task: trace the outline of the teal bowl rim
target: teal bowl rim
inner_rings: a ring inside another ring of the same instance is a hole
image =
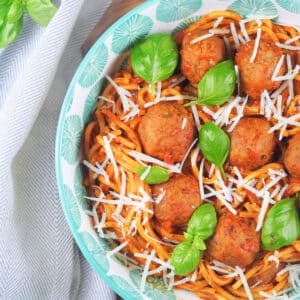
[[[157,0],[147,0],[146,2],[139,5],[124,15],[109,27],[97,40],[85,56],[78,67],[70,83],[65,96],[59,117],[56,135],[55,156],[55,163],[56,177],[58,188],[60,201],[63,208],[64,214],[74,239],[82,254],[95,271],[99,274],[102,280],[119,295],[126,300],[131,300],[126,292],[126,290],[119,287],[106,273],[90,253],[85,244],[81,238],[76,225],[72,219],[67,209],[66,201],[63,197],[63,184],[61,169],[61,163],[59,154],[60,152],[64,121],[72,98],[71,96],[75,85],[82,71],[85,67],[91,57],[95,52],[100,44],[104,42],[113,32],[117,27],[136,13],[148,7],[157,3]]]

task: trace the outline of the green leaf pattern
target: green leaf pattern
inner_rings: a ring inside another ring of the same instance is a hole
[[[275,18],[278,16],[278,12],[274,4],[269,0],[236,0],[228,7],[231,9],[237,12],[243,16],[249,18]]]
[[[168,23],[183,19],[194,13],[202,6],[202,0],[175,0],[171,1],[167,0],[161,0],[157,8],[156,12],[156,16],[157,20]]]
[[[120,54],[128,50],[138,41],[146,37],[149,33],[153,25],[153,21],[149,17],[140,15],[139,14],[135,14],[123,23],[115,30],[113,34],[112,49],[115,53]]]
[[[82,130],[82,126],[80,117],[76,115],[73,115],[66,117],[65,124],[63,130],[63,134],[61,152],[62,156],[68,163],[72,164],[76,162],[77,163],[80,146]]]
[[[292,13],[299,14],[300,14],[300,1],[298,0],[276,0],[279,6],[288,11]],[[300,300],[300,297],[299,298]]]
[[[101,44],[100,46],[93,51],[93,55],[91,55],[83,68],[79,79],[79,83],[82,87],[87,88],[93,85],[99,78],[107,63],[108,59],[108,50],[106,45],[105,44]]]

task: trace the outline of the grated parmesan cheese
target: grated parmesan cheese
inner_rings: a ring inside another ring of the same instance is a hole
[[[152,157],[143,153],[132,150],[132,151],[128,152],[130,153],[128,154],[136,159],[140,159],[139,160],[155,164],[163,167],[175,173],[181,173],[181,171],[180,164],[172,165],[166,163],[158,159]]]
[[[186,116],[184,119],[183,117],[181,128],[181,130],[184,130],[186,126],[187,120]]]
[[[240,267],[236,266],[235,268],[241,280],[244,287],[246,293],[249,300],[253,300],[253,297],[250,289],[246,278],[244,274],[244,273]]]
[[[198,130],[199,130],[201,126],[199,117],[196,105],[195,104],[191,106],[192,112],[194,119],[196,125]]]
[[[254,49],[252,55],[250,59],[250,63],[253,63],[256,57],[259,47],[261,35],[262,30],[261,29],[260,27],[257,31],[257,34],[255,42]]]
[[[110,146],[110,142],[108,140],[106,136],[103,136],[104,147],[106,154],[106,155],[111,162],[113,166],[115,178],[118,178],[119,173],[117,164],[113,154],[112,150]]]
[[[275,80],[280,69],[281,68],[284,61],[285,55],[283,54],[278,61],[276,65],[271,79],[273,80],[271,81],[275,81]]]
[[[296,36],[292,38],[285,41],[285,44],[288,45],[294,42],[299,40],[300,39],[300,35]]]
[[[182,169],[185,162],[190,152],[198,140],[198,138],[196,138],[191,144],[188,149],[184,156],[184,157],[180,165],[180,169],[182,173]]]
[[[141,180],[144,181],[146,177],[147,177],[151,170],[151,166],[149,165],[145,170],[140,177]]]
[[[246,42],[250,41],[250,38],[246,30],[245,25],[247,23],[253,20],[251,19],[244,19],[239,22],[241,30],[241,32],[242,32]]]
[[[240,43],[238,35],[236,29],[235,25],[232,21],[230,24],[230,28],[232,36],[234,41],[235,47],[238,50],[240,47]]]
[[[268,209],[268,208],[270,201],[270,197],[269,192],[265,192],[264,195],[262,205],[260,209],[259,216],[258,214],[258,219],[256,228],[256,232],[260,231],[262,227],[265,216]]]
[[[97,161],[96,166],[92,165],[91,163],[86,160],[83,160],[83,164],[96,173],[93,175],[93,179],[97,178],[98,175],[102,175],[105,179],[106,183],[110,184],[108,183],[110,182],[109,177],[107,173],[104,169],[103,165],[100,165]]]
[[[288,50],[292,50],[293,52],[293,50],[298,51],[300,50],[300,46],[292,46],[287,44],[283,44],[278,42],[274,43],[276,44],[276,46],[280,47],[280,48]]]
[[[126,241],[122,243],[115,248],[110,251],[107,252],[107,256],[112,256],[119,252],[128,245],[128,241]]]
[[[212,37],[214,34],[210,33],[206,34],[195,38],[189,43],[194,44],[205,39]]]
[[[275,255],[270,255],[267,260],[271,262],[272,261],[274,261],[276,264],[276,268],[278,268],[280,263],[280,262],[277,256],[278,252],[279,251],[275,251],[274,254]]]
[[[218,27],[220,25],[224,18],[224,16],[221,16],[217,18],[213,26],[214,29]]]
[[[208,32],[214,35],[217,34],[225,34],[223,35],[228,34],[230,33],[230,30],[226,29],[209,29],[209,30]]]

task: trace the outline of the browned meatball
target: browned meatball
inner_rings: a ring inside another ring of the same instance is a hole
[[[268,133],[268,131],[271,127],[271,125],[266,119],[259,117],[243,117],[235,128],[231,134],[231,144],[229,156],[229,160],[232,165],[242,168],[252,170],[258,167],[262,166],[267,163],[272,159],[275,150],[276,142],[274,133]]]
[[[226,214],[219,217],[216,229],[214,234],[207,244],[207,251],[210,257],[232,266],[239,266],[244,267],[252,263],[260,250],[260,234],[256,230],[256,224],[252,219],[239,217],[229,213]]]
[[[182,161],[195,136],[195,124],[192,115],[181,105],[173,103],[162,102],[149,108],[144,116],[143,116],[139,126],[138,131],[141,141],[145,153],[163,160],[175,162]],[[186,119],[185,125],[183,124],[185,117]]]
[[[287,170],[291,176],[300,178],[300,132],[298,132],[289,140],[287,149],[286,150],[284,154],[284,164]]]
[[[193,84],[198,84],[199,82],[207,71],[218,63],[225,59],[226,54],[226,50],[223,39],[217,36],[213,36],[202,40],[196,43],[192,44],[191,42],[196,38],[207,33],[197,29],[190,32],[187,32],[184,36],[182,44],[181,55],[182,63],[181,68],[183,73],[189,80]]]
[[[157,220],[161,226],[163,226],[166,230],[171,232],[177,229],[183,228],[187,223],[192,215],[194,211],[202,202],[200,196],[199,189],[199,185],[197,179],[191,175],[179,174],[172,177],[169,181],[165,183],[152,186],[152,192],[154,197],[156,197],[164,191],[166,191],[165,195],[161,202],[154,205],[154,215]]]
[[[272,41],[262,40],[260,41],[259,48],[253,63],[249,63],[254,49],[255,41],[251,40],[241,46],[235,58],[240,72],[241,83],[244,88],[246,93],[254,100],[260,100],[261,94],[264,90],[271,91],[278,88],[280,84],[280,81],[272,81],[272,76],[274,72],[276,66],[283,53],[282,49],[276,46]],[[286,71],[286,67],[284,63],[278,72],[278,76],[283,75]]]

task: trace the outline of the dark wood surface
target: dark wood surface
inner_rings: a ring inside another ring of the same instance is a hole
[[[122,16],[130,10],[139,4],[140,4],[146,1],[144,0],[112,0],[112,3],[98,22],[95,27],[89,35],[84,43],[81,48],[82,55],[84,56],[92,46],[94,43],[103,32],[112,24]]]

